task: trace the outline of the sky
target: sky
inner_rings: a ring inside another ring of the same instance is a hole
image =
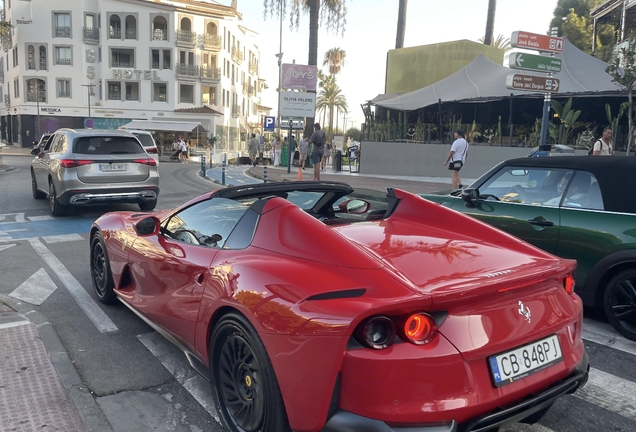
[[[346,62],[336,80],[346,98],[349,110],[346,120],[346,128],[355,127],[359,128],[364,119],[360,105],[384,92],[387,52],[395,47],[399,0],[347,0],[347,22],[344,36],[329,33],[321,26],[318,38],[318,62],[323,71],[328,71],[322,64],[325,52],[331,48],[338,47],[346,51]],[[485,34],[488,0],[408,0],[404,47],[409,47],[465,39],[476,41]],[[269,88],[262,93],[262,105],[273,108],[271,115],[276,115],[277,105],[278,66],[275,54],[279,52],[280,24],[278,16],[264,18],[263,0],[238,0],[238,10],[243,16],[243,25],[259,34],[257,39],[260,52],[260,77],[266,80]],[[497,0],[494,37],[502,33],[508,39],[513,31],[526,31],[546,35],[558,0]],[[283,63],[308,64],[309,14],[301,14],[299,30],[290,29],[288,15],[284,21],[282,41]],[[341,130],[345,117],[341,115],[337,124]],[[231,4],[230,0],[219,0],[223,4]]]

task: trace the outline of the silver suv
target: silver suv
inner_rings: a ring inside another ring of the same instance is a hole
[[[121,130],[58,129],[43,149],[36,148],[32,152],[36,157],[31,164],[32,191],[34,199],[43,199],[48,196],[51,213],[55,216],[64,216],[67,212],[70,205],[79,206],[112,202],[123,203],[137,203],[142,211],[155,209],[159,192],[159,176],[155,159],[149,156],[137,138],[129,132]]]

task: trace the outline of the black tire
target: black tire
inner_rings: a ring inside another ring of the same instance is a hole
[[[46,198],[46,194],[43,192],[37,189],[37,184],[33,170],[31,170],[31,172],[32,194],[34,199],[42,199]]]
[[[142,211],[149,211],[155,209],[155,208],[157,204],[157,200],[153,200],[153,201],[140,202],[138,205]]]
[[[636,341],[636,269],[628,269],[617,274],[610,280],[605,289],[604,294],[604,310],[607,318],[611,325],[622,335],[631,340]]]
[[[249,321],[237,313],[230,313],[221,318],[213,332],[210,345],[210,369],[213,395],[217,411],[225,428],[233,432],[284,432],[290,429],[276,377],[264,346]]]
[[[96,232],[91,241],[90,257],[91,277],[94,289],[98,298],[102,303],[111,304],[116,301],[116,295],[113,289],[114,285],[107,252],[103,237],[100,232]]]
[[[68,212],[68,206],[61,205],[57,199],[56,194],[55,187],[52,180],[49,185],[49,202],[51,214],[54,216],[65,216]]]

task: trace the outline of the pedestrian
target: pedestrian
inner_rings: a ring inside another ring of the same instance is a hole
[[[309,144],[308,140],[309,138],[308,136],[304,136],[302,140],[300,141],[299,150],[299,163],[300,167],[304,170],[308,154]]]
[[[179,144],[180,152],[180,157],[182,162],[187,162],[187,147],[185,141],[184,142],[183,138],[180,138]]]
[[[313,165],[314,169],[314,181],[320,181],[320,177],[321,161],[323,156],[325,143],[326,143],[326,135],[324,131],[322,131],[319,123],[314,123],[314,131],[309,140],[309,144],[313,144],[311,155],[311,161]]]
[[[606,126],[603,131],[601,138],[594,143],[592,155],[600,155],[607,156],[612,155],[613,151],[613,144],[611,139],[613,132],[611,126]]]
[[[251,138],[249,142],[249,157],[251,162],[253,166],[257,166],[257,155],[260,142],[254,133],[251,133]]]
[[[322,158],[321,163],[321,170],[324,171],[326,167],[329,157],[331,149],[331,144],[326,144],[324,149]]]
[[[444,165],[448,165],[448,169],[451,170],[452,180],[452,189],[464,188],[463,187],[459,173],[466,160],[468,147],[468,143],[465,139],[463,130],[459,129],[454,132],[455,141],[453,143],[450,151]]]
[[[290,167],[292,166],[295,159],[295,157],[296,149],[298,145],[294,135],[291,135],[289,141],[289,161]]]
[[[291,151],[290,150],[288,140],[288,136],[285,136],[283,139],[281,147],[281,165],[282,163],[282,149],[286,147],[287,147],[287,152]]]
[[[274,166],[279,166],[281,157],[282,145],[280,138],[276,136],[273,141],[272,144],[272,148],[274,151]]]
[[[171,150],[172,155],[170,159],[172,160],[176,160],[180,159],[180,149],[178,141],[175,139],[173,139],[172,146],[172,152]]]

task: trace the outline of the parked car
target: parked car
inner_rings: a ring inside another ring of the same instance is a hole
[[[127,129],[127,131],[131,133],[137,137],[148,154],[150,154],[158,163],[158,159],[159,155],[158,152],[158,148],[151,132],[143,130],[135,130]]]
[[[36,156],[31,164],[32,194],[35,199],[43,199],[48,196],[51,213],[55,216],[62,216],[67,213],[69,206],[80,206],[113,202],[122,203],[137,203],[142,210],[151,210],[155,208],[159,193],[159,176],[155,160],[145,151],[136,137],[129,132],[117,130],[69,129],[64,128],[56,131],[42,150],[35,148],[31,153]]]
[[[383,201],[368,202],[346,184],[335,182],[286,182],[233,187],[207,193],[175,209],[148,214],[117,212],[105,214],[94,223],[89,234],[91,275],[96,295],[104,304],[118,300],[183,350],[196,369],[212,381],[212,392],[219,417],[228,430],[411,431],[483,430],[523,419],[535,423],[559,396],[573,392],[586,382],[589,366],[581,338],[582,302],[573,291],[575,261],[558,258],[490,226],[401,190],[389,189]]]
[[[531,158],[513,159],[500,163],[473,183],[469,188],[444,195],[421,195],[426,198],[486,222],[560,257],[577,260],[576,290],[586,304],[604,311],[609,322],[625,337],[636,341],[636,189],[632,186],[636,181],[636,158],[610,157],[562,156],[554,158]]]

